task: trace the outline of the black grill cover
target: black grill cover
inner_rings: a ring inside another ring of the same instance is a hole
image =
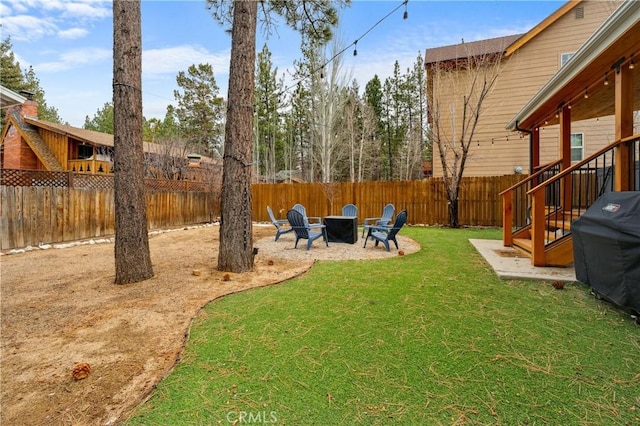
[[[593,289],[595,293],[621,307],[640,313],[640,191],[631,192],[606,192],[580,217],[572,223],[574,259],[576,278]]]

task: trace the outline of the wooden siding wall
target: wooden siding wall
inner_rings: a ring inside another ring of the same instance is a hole
[[[68,136],[64,135],[44,129],[39,129],[39,133],[42,138],[53,154],[61,165],[66,170],[67,166],[67,162],[69,158],[69,149],[67,140]]]
[[[595,1],[583,1],[579,5],[584,8],[584,18],[576,19],[573,9],[519,49],[509,58],[502,63],[499,76],[495,86],[483,104],[483,112],[474,135],[465,169],[465,176],[491,176],[513,173],[515,166],[519,166],[528,173],[529,159],[529,136],[521,138],[518,132],[509,132],[504,127],[552,76],[560,67],[561,54],[575,52],[614,10],[618,3]],[[599,121],[589,120],[572,124],[572,133],[585,133],[585,156],[613,142],[613,122],[610,117]],[[558,159],[558,126],[550,126],[541,133],[541,165]],[[442,165],[436,152],[433,163],[433,176],[438,177],[442,176]],[[443,128],[452,128],[446,123]]]
[[[46,186],[38,187],[0,186],[1,203],[0,208],[0,249],[4,250],[93,238],[105,238],[113,236],[115,232],[114,205],[114,189],[95,189]],[[200,223],[210,222],[215,211],[219,211],[218,200],[212,192],[148,192],[147,197],[148,226],[150,230],[168,228]]]
[[[277,218],[286,218],[286,212],[296,203],[304,204],[308,216],[340,215],[343,204],[354,203],[358,208],[358,220],[361,224],[366,217],[380,217],[384,205],[391,202],[396,208],[396,213],[405,208],[408,212],[408,224],[440,225],[449,223],[446,195],[442,178],[432,178],[420,181],[313,184],[257,184],[252,186],[252,204],[254,220],[260,222],[270,222],[266,209],[269,204]],[[527,177],[524,175],[506,175],[498,177],[473,177],[463,178],[460,194],[459,217],[461,225],[482,226],[502,226],[502,201],[498,193]]]

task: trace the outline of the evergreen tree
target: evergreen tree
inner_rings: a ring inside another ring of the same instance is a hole
[[[221,149],[223,133],[224,100],[219,95],[219,88],[216,82],[211,64],[190,65],[186,73],[181,70],[176,77],[176,81],[181,90],[174,90],[174,96],[178,104],[175,113],[180,125],[182,135],[188,141],[190,149],[197,153],[210,156],[219,155]]]
[[[16,59],[12,49],[12,45],[10,37],[8,35],[0,44],[0,73],[2,81],[2,85],[7,88],[16,92],[24,89],[24,77],[19,63]]]
[[[284,84],[277,80],[277,68],[273,70],[273,65],[271,61],[271,53],[265,43],[262,50],[258,53],[255,90],[255,107],[256,120],[254,124],[255,130],[255,139],[254,160],[257,175],[266,175],[270,181],[275,181],[276,172],[285,168],[284,144],[280,112],[283,107],[281,96]]]
[[[83,127],[84,129],[96,131],[110,134],[114,134],[114,107],[113,102],[106,102],[103,107],[97,110],[93,118],[85,117],[85,121]]]
[[[113,0],[113,26],[114,30],[113,55],[114,153],[115,255],[115,284],[136,283],[150,278],[154,275],[151,261],[148,237],[144,178],[145,172],[142,133],[142,93],[140,89],[142,85],[141,6],[140,1],[124,0]]]
[[[232,22],[232,38],[227,115],[225,134],[222,194],[222,223],[220,229],[220,246],[218,260],[218,271],[245,272],[252,269],[254,252],[252,239],[251,178],[253,114],[247,107],[253,104],[255,87],[255,44],[258,15],[257,3],[253,1],[206,0],[215,19],[224,24]],[[287,25],[314,39],[326,41],[331,38],[331,28],[337,24],[337,13],[335,7],[347,1],[331,2],[324,0],[271,0],[259,3],[264,16],[263,22],[269,27],[271,21],[271,13],[283,17]]]
[[[26,91],[32,93],[32,98],[38,105],[38,118],[43,120],[58,123],[62,123],[56,108],[48,106],[45,99],[45,91],[40,87],[40,82],[31,66],[23,72],[20,67],[12,50],[12,45],[10,37],[6,37],[0,44],[0,73],[2,84],[5,87],[16,92]],[[2,128],[4,125],[4,114],[2,114]]]
[[[36,77],[35,72],[31,66],[24,74],[25,78],[23,89],[33,93],[33,99],[38,105],[38,118],[42,120],[57,123],[62,123],[61,119],[56,108],[48,105],[45,99],[45,94],[43,89],[41,88],[39,79]]]
[[[373,75],[375,76],[366,84],[364,97],[370,111],[372,118],[376,123],[370,130],[370,137],[373,147],[376,151],[374,154],[375,161],[371,166],[371,179],[378,180],[382,179],[383,159],[382,151],[385,134],[385,122],[383,119],[383,93],[381,81],[377,75]]]

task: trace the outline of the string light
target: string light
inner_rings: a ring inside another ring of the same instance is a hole
[[[408,0],[405,0],[381,18],[368,29],[353,42],[338,52],[332,57],[319,67],[315,69],[311,70],[310,74],[312,75],[319,71],[320,73],[320,79],[324,78],[324,67],[333,61],[339,56],[341,55],[352,46],[354,46],[353,56],[357,56],[357,42],[362,39],[370,32],[374,29],[381,23],[392,15],[397,11],[403,6],[405,7],[405,12],[403,18],[407,19],[408,15],[407,8]],[[305,78],[300,78],[297,82],[283,89],[280,94],[287,92],[293,87]]]
[[[607,86],[609,85],[608,75],[609,74],[605,73],[604,85]]]
[[[633,56],[632,54],[631,59],[629,65],[629,69],[632,70],[635,68],[634,59],[633,61]]]
[[[584,96],[584,97],[586,100],[589,96],[588,91],[589,90],[585,89]]]

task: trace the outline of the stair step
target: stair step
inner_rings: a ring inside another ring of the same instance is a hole
[[[520,249],[525,251],[528,254],[530,254],[532,250],[532,243],[531,239],[519,238],[514,238],[512,241],[513,246]]]
[[[570,230],[571,228],[571,223],[572,221],[568,219],[563,220],[559,219],[554,219],[556,220],[549,220],[547,224],[549,226],[553,228],[559,229]]]

